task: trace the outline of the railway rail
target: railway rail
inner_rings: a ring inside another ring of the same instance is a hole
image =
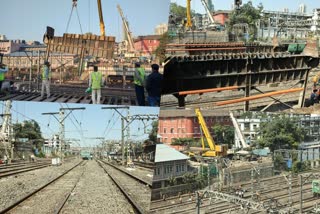
[[[42,193],[44,194],[48,197],[45,192],[46,191],[50,191],[51,186],[55,185],[58,182],[66,178],[67,175],[75,169],[80,166],[84,164],[83,161],[79,162],[75,165],[70,168],[60,175],[54,178],[45,184],[43,185],[31,192],[19,199],[15,202],[2,210],[0,210],[0,214],[9,213],[18,213],[18,210],[22,213],[25,211],[19,210],[20,209],[23,209],[23,204],[30,203],[32,202],[33,198],[38,196]],[[58,204],[60,205],[54,209],[56,210],[51,210],[51,212],[49,210],[50,213],[55,212],[53,213],[59,213],[59,209],[62,207],[66,200],[65,198],[63,202],[64,203]],[[73,190],[77,183],[78,183],[79,179],[75,182],[71,182],[73,183],[72,188],[69,188],[69,192]],[[65,189],[67,188],[61,188],[61,187],[57,189],[67,190]],[[81,176],[77,177],[80,178]]]
[[[0,166],[0,179],[6,177],[19,174],[22,173],[35,170],[38,169],[44,168],[52,165],[51,164],[50,162],[41,162],[39,163],[20,164],[19,164],[4,166]]]
[[[114,165],[104,161],[96,160],[98,163],[109,176],[125,196],[133,207],[135,208],[136,213],[147,213],[149,209],[151,194],[151,184],[144,180],[125,171]]]
[[[299,208],[300,192],[300,185],[297,177],[293,177],[291,181],[292,182],[291,197],[291,207],[286,206],[290,204],[289,193],[289,188],[288,181],[282,176],[260,179],[260,187],[257,187],[257,183],[254,184],[258,190],[260,197],[253,200],[267,204],[268,202],[270,207],[275,206],[277,210],[283,209],[287,209],[289,214],[290,208],[296,212]],[[160,200],[156,200],[151,203],[151,213],[194,213],[196,208],[196,197],[194,193],[189,195],[182,195],[181,198],[177,197],[168,198],[166,201]],[[206,198],[202,200],[201,210],[205,210],[206,213],[239,213],[241,206],[219,200]],[[312,212],[317,201],[319,202],[319,198],[313,196],[311,192],[311,182],[309,182],[304,185],[302,190],[303,194],[303,212],[308,213]],[[244,199],[251,200],[252,195],[256,197],[256,193],[252,194],[250,181],[242,184],[242,188],[248,190],[244,195]],[[234,190],[230,190],[224,189],[223,192],[234,196]],[[247,213],[262,213],[259,211],[249,210],[251,211]]]

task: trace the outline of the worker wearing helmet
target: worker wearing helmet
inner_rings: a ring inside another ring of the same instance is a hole
[[[98,71],[98,67],[96,66],[94,66],[94,72],[91,73],[89,80],[89,87],[91,87],[92,91],[92,104],[100,104],[101,94],[101,88],[103,84],[103,82],[102,73]]]
[[[145,96],[144,92],[145,78],[145,69],[140,67],[140,63],[137,62],[138,63],[135,63],[134,81],[135,86],[135,90],[138,103],[139,106],[145,106]]]
[[[42,83],[41,94],[41,98],[45,97],[44,96],[44,92],[46,89],[46,94],[48,99],[50,96],[50,86],[51,74],[50,63],[47,61],[45,61],[43,66],[42,69]]]

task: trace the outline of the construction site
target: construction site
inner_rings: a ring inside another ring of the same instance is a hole
[[[0,202],[0,213],[61,213],[78,212],[111,213],[147,213],[149,209],[154,166],[156,137],[153,128],[158,119],[158,108],[131,108],[127,106],[105,106],[93,105],[65,104],[10,101],[2,102],[2,116],[0,151],[0,191],[2,195]],[[39,199],[46,202],[39,204]]]
[[[114,2],[103,5],[101,1],[95,1],[90,5],[97,8],[94,14],[99,14],[99,20],[95,20],[96,25],[100,25],[100,34],[96,35],[91,32],[84,33],[86,26],[80,13],[81,9],[87,6],[85,2],[74,0],[70,0],[71,13],[66,21],[66,29],[64,35],[57,35],[56,30],[48,24],[47,28],[38,34],[43,36],[43,43],[36,41],[30,44],[20,40],[10,40],[6,39],[0,40],[0,64],[9,70],[6,74],[6,81],[11,84],[5,89],[6,93],[1,94],[0,100],[36,101],[41,102],[76,103],[91,104],[91,94],[85,93],[89,83],[89,78],[94,69],[94,65],[98,67],[98,71],[102,73],[103,84],[100,104],[129,105],[137,105],[134,87],[134,63],[139,62],[146,71],[146,77],[151,73],[151,64],[160,62],[155,53],[159,45],[162,35],[166,29],[167,24],[153,22],[153,29],[144,30],[150,33],[146,35],[133,35],[134,30],[130,28],[129,21],[134,20],[135,25],[137,17],[133,17],[132,9],[126,5],[125,1],[116,4],[114,10],[118,12],[117,17],[104,17],[103,8],[109,8],[114,6]],[[47,98],[40,96],[43,63],[49,61],[51,69],[51,96]],[[111,31],[110,26],[105,26],[105,18],[109,24],[109,19],[115,19],[119,19],[118,26],[114,23],[113,28],[118,27],[120,38],[106,33]],[[69,29],[76,29],[80,28],[81,34],[71,33]],[[142,2],[137,2],[137,7],[147,6]],[[85,15],[90,17],[90,8]],[[162,5],[168,6],[168,2],[163,2]],[[165,23],[167,16],[163,15]],[[167,10],[162,13],[167,14]],[[126,13],[131,15],[127,17]]]
[[[319,47],[318,39],[319,33],[319,10],[315,9],[313,14],[297,16],[293,13],[282,14],[278,12],[265,11],[252,6],[252,2],[243,7],[241,1],[234,1],[234,9],[221,14],[219,10],[210,12],[206,0],[196,2],[203,5],[206,12],[203,16],[209,17],[209,23],[200,25],[197,17],[201,15],[192,12],[190,1],[186,1],[186,6],[175,5],[171,7],[168,29],[170,39],[166,47],[166,59],[164,69],[164,84],[161,108],[190,107],[195,107],[199,105],[204,108],[218,109],[225,108],[232,110],[238,109],[253,110],[259,110],[264,107],[270,111],[269,107],[280,102],[280,108],[302,107],[311,105],[306,100],[312,92],[314,81],[318,81]],[[249,16],[245,10],[249,7],[261,16],[256,20],[260,22],[259,27],[248,26],[244,23],[236,23],[232,25],[224,20],[235,23],[237,18],[244,14]],[[178,13],[176,8],[185,9],[186,15]],[[268,21],[269,27],[261,24]],[[262,33],[267,30],[270,34]],[[222,15],[224,21],[219,20]],[[215,26],[214,30],[209,26]]]
[[[150,213],[320,213],[318,188],[319,182],[319,110],[318,101],[314,102],[319,90],[319,8],[307,14],[303,7],[301,12],[266,11],[261,4],[255,8],[251,2],[234,1],[233,9],[229,11],[216,9],[211,1],[194,1],[186,0],[184,5],[172,1],[170,9],[168,32],[171,38],[166,46],[166,59],[164,69],[164,83],[159,120],[158,133],[161,144],[157,144]],[[246,15],[254,20],[253,12],[249,14],[248,9],[256,10],[258,18],[255,27],[247,23],[241,23]],[[202,4],[205,13],[201,14],[191,8]]]

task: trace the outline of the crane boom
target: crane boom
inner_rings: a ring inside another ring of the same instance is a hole
[[[209,18],[211,22],[211,24],[214,24],[215,22],[211,13],[207,4],[205,0],[201,0],[202,3]]]
[[[191,12],[191,0],[187,0],[187,21],[186,26],[187,28],[191,28],[192,27]]]
[[[105,27],[103,18],[102,7],[101,0],[97,0],[98,9],[100,22],[100,34],[101,36],[105,36]]]
[[[207,126],[204,118],[199,108],[195,108],[195,112],[199,122],[199,124],[206,138],[206,140],[209,146],[210,150],[203,153],[202,156],[209,157],[226,156],[227,154],[228,146],[226,145],[215,145],[215,143],[211,135]],[[205,150],[204,141],[202,137],[202,149]]]
[[[195,111],[197,117],[202,130],[207,140],[207,142],[210,148],[210,150],[215,150],[215,144],[211,135],[209,131],[203,116],[199,108],[196,108]]]
[[[242,145],[240,147],[240,145],[236,145],[236,148],[240,148],[242,146],[242,148],[248,148],[249,146],[246,142],[242,133],[240,129],[239,125],[236,120],[232,112],[230,112],[230,116],[233,124],[235,128],[236,133],[238,136]]]
[[[124,16],[123,12],[119,4],[118,3],[117,8],[118,10],[123,22],[125,29],[129,45],[130,50],[128,51],[133,52],[135,51],[133,37],[132,39],[131,33],[129,29],[129,27],[127,21]]]

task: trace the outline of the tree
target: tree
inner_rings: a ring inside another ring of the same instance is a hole
[[[181,6],[176,3],[171,3],[170,6],[170,14],[180,18],[185,17],[186,17],[186,7]]]
[[[213,131],[215,136],[214,139],[218,144],[227,144],[231,148],[234,143],[234,128],[230,126],[223,126],[218,124],[218,125],[213,126]]]
[[[166,58],[166,46],[170,41],[171,40],[169,35],[167,32],[165,33],[161,36],[159,45],[154,52],[159,61],[159,63],[165,62],[164,61]]]
[[[214,6],[212,2],[212,0],[207,0],[207,3],[208,7],[211,12],[214,11]]]
[[[294,119],[287,117],[280,115],[267,122],[261,123],[261,138],[256,142],[262,147],[269,147],[272,152],[277,149],[296,149],[301,141],[303,140],[305,135],[304,131],[297,125]]]
[[[42,146],[43,142],[43,138],[42,136],[40,127],[38,123],[34,120],[29,120],[31,121],[24,121],[21,123],[17,123],[13,125],[14,135],[15,139],[22,138],[27,138],[32,141],[34,147],[39,149],[40,150]]]
[[[158,121],[154,121],[152,124],[152,129],[149,134],[149,140],[155,143],[159,140],[157,139],[158,125]]]
[[[242,6],[239,10],[235,10],[231,13],[230,18],[228,24],[228,31],[231,32],[235,24],[240,24],[247,23],[249,27],[248,32],[249,30],[249,40],[252,41],[256,38],[257,32],[256,22],[260,19],[261,19],[261,15],[260,15],[263,9],[263,5],[260,3],[258,7],[259,8],[255,8],[252,3],[252,1],[248,1],[247,3]]]

